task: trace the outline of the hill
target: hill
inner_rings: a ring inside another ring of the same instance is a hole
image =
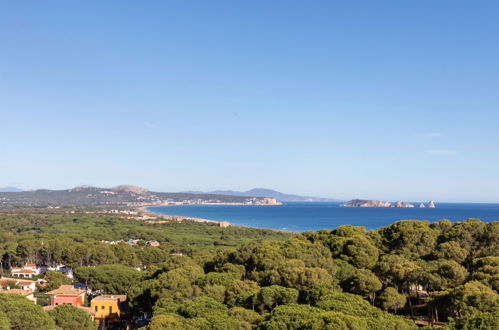
[[[24,191],[20,189],[15,187],[0,187],[0,192],[21,192]]]
[[[262,188],[255,188],[250,190],[242,192],[241,191],[223,190],[218,190],[210,192],[211,194],[224,195],[240,196],[253,197],[268,197],[275,198],[279,201],[284,202],[335,202],[340,200],[336,199],[324,198],[316,197],[304,196],[289,194],[282,193],[274,190]]]
[[[197,194],[189,193],[152,192],[140,187],[125,185],[109,188],[102,188],[90,186],[80,186],[66,190],[51,190],[43,189],[32,191],[8,192],[0,192],[0,206],[12,206],[19,205],[39,207],[56,206],[116,206],[120,205],[133,206],[158,205],[163,205],[171,203],[185,203],[192,204],[211,203],[215,204],[220,203],[267,204],[272,202],[259,197],[233,196],[201,193]]]

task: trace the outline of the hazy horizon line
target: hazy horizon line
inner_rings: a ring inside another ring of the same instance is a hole
[[[92,187],[104,189],[111,189],[120,186],[133,186],[142,188],[152,192],[175,193],[190,193],[194,194],[198,192],[208,194],[217,191],[225,191],[244,192],[255,189],[263,189],[272,190],[284,194],[291,195],[295,195],[303,197],[308,197],[328,199],[334,199],[340,202],[356,199],[365,200],[372,200],[393,202],[402,201],[415,204],[416,203],[427,203],[432,200],[435,203],[446,203],[451,204],[455,203],[457,204],[461,203],[466,204],[499,204],[499,201],[471,201],[459,199],[442,200],[432,199],[419,200],[410,198],[379,198],[357,197],[350,197],[346,198],[338,197],[327,197],[306,193],[290,193],[272,188],[259,187],[255,187],[248,189],[242,189],[234,190],[234,188],[220,189],[212,189],[208,191],[200,189],[165,190],[163,189],[158,190],[146,188],[142,185],[128,184],[121,184],[109,186],[103,186],[91,184],[84,184],[72,186],[46,188],[48,187],[34,188],[20,188],[21,185],[10,184],[1,186],[0,189],[12,188],[21,190],[21,192],[30,192],[40,190],[48,190],[57,191],[70,190],[79,187]],[[3,193],[11,193],[13,192],[5,191]]]

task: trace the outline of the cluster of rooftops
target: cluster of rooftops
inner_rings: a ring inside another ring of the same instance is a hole
[[[71,305],[83,310],[94,320],[99,322],[115,320],[119,320],[123,315],[127,313],[127,299],[126,295],[101,295],[93,293],[83,283],[74,283],[72,284],[62,285],[58,288],[45,293],[49,300],[47,305],[43,307],[46,311],[55,308],[60,305]],[[37,288],[43,287],[46,283],[45,279],[40,278],[36,280],[27,280],[42,274],[49,270],[56,271],[63,273],[70,279],[74,278],[71,267],[60,265],[55,267],[39,266],[35,264],[26,264],[21,267],[13,267],[10,269],[11,277],[0,277],[0,293],[15,294],[22,295],[36,304],[38,303],[35,294]]]

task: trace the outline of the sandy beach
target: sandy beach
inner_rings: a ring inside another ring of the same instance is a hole
[[[156,223],[164,223],[174,221],[190,221],[202,223],[210,223],[219,225],[221,227],[229,227],[250,228],[260,230],[268,230],[277,232],[292,233],[300,233],[299,231],[283,230],[282,229],[266,228],[257,227],[231,224],[230,222],[226,221],[211,220],[207,219],[193,217],[181,216],[168,215],[160,213],[153,212],[147,209],[150,207],[159,206],[168,206],[166,205],[152,205],[148,206],[142,206],[135,209],[139,214],[148,216],[156,219],[145,219],[144,222],[153,224]]]

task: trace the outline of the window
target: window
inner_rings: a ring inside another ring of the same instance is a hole
[[[95,311],[98,312],[98,306],[95,306]]]
[[[103,306],[102,304],[101,309],[104,310],[105,308],[104,304]]]
[[[109,314],[112,314],[112,306],[109,306]]]

